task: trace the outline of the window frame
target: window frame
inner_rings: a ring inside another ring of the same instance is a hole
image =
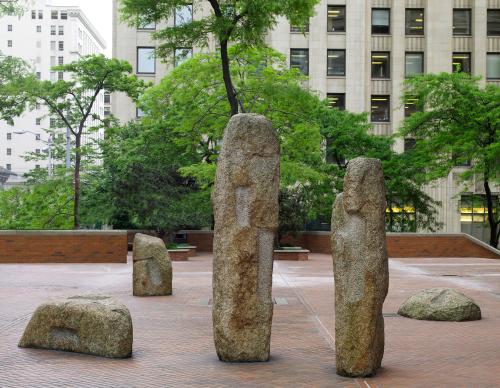
[[[137,46],[136,51],[136,73],[140,75],[155,75],[156,73],[156,58],[154,55],[155,47],[153,46]],[[140,57],[139,58],[139,53],[141,49],[148,49],[152,50],[153,56],[151,59],[153,60],[153,72],[145,72],[139,71],[140,67],[139,65],[139,61]]]
[[[371,19],[371,34],[374,35],[382,35],[386,36],[387,35],[391,35],[392,30],[391,27],[392,21],[391,12],[391,8],[379,7],[375,7],[377,8],[372,8]],[[374,30],[373,30],[375,26],[373,22],[374,11],[388,11],[389,17],[388,32],[374,32]]]
[[[174,27],[178,27],[192,22],[193,20],[194,13],[193,4],[191,3],[192,4],[187,4],[182,7],[188,7],[190,7],[190,16],[191,16],[189,21],[179,24],[177,22],[177,17],[179,8],[182,8],[180,7],[178,7],[174,12]]]
[[[452,27],[452,35],[455,36],[472,36],[472,9],[470,8],[453,8]],[[455,12],[459,12],[461,11],[468,12],[469,14],[469,26],[468,24],[469,33],[463,34],[465,33],[455,33]]]
[[[500,9],[493,8],[489,8],[488,7],[487,12],[486,32],[486,33],[488,37],[496,37],[500,36]],[[489,18],[491,13],[494,13],[492,12],[498,13],[498,29],[493,33],[490,32],[490,24],[493,22],[490,22]]]
[[[391,96],[389,95],[381,95],[375,94],[377,95],[371,95],[370,102],[371,103],[370,110],[370,119],[371,123],[390,123],[392,118],[391,111]],[[376,98],[380,99],[385,98],[387,102],[387,119],[381,120],[374,120],[373,117],[374,112],[373,109],[373,103]]]
[[[334,34],[336,33],[345,34],[347,30],[347,25],[346,14],[347,16],[346,9],[347,9],[346,5],[337,5],[329,4],[327,7],[327,32],[330,33]],[[344,25],[343,30],[331,30],[330,27],[330,22],[331,18],[333,20],[335,18],[332,18],[329,15],[330,10],[336,8],[343,10],[344,18]]]
[[[327,77],[345,77],[346,75],[346,50],[344,49],[327,49]],[[329,71],[329,54],[333,52],[339,52],[343,54],[343,73],[341,74],[330,74]]]
[[[371,66],[371,79],[380,80],[389,80],[392,78],[391,75],[392,66],[391,65],[391,52],[389,51],[372,51],[371,54],[370,58]],[[374,54],[387,55],[387,62],[388,72],[387,76],[374,76],[373,69],[374,69],[373,60]]]
[[[425,37],[425,31],[426,17],[425,8],[417,8],[407,7],[409,8],[405,8],[405,36],[419,36]],[[421,33],[416,33],[412,32],[410,27],[410,32],[408,29],[408,24],[407,26],[408,18],[408,11],[422,11],[423,16],[422,17],[422,26]]]
[[[470,52],[452,52],[452,73],[456,73],[459,71],[455,71],[454,61],[456,56],[461,55],[467,55],[468,57],[468,63],[469,71],[464,71],[463,69],[459,72],[461,73],[472,74],[472,64],[473,66],[472,57],[472,53]]]
[[[290,68],[296,68],[303,74],[307,76],[309,76],[310,70],[310,53],[308,48],[290,48]],[[292,53],[295,51],[303,51],[307,53],[307,59],[306,63],[307,67],[307,73],[302,72],[302,69],[297,67],[292,67]]]
[[[500,52],[487,52],[486,57],[486,67],[487,65],[486,72],[486,79],[489,80],[500,80]],[[491,56],[496,56],[499,58],[498,63],[499,64],[498,75],[497,77],[489,77],[488,74],[488,58]]]
[[[174,68],[179,66],[180,65],[185,61],[192,58],[194,54],[193,49],[192,47],[176,47],[174,51]],[[180,50],[186,50],[190,52],[190,55],[183,58],[179,63],[177,59],[179,57],[176,53]]]
[[[340,110],[345,111],[346,107],[346,93],[327,93],[327,98],[329,102],[329,104],[332,109],[336,109]],[[339,106],[335,106],[331,104],[331,99],[333,98],[337,98],[341,100],[343,102],[342,103],[339,108]]]
[[[410,78],[408,77],[416,76],[420,75],[425,74],[425,53],[422,51],[405,51],[405,78]],[[407,55],[409,54],[420,54],[422,59],[422,69],[421,73],[408,74],[407,71]]]

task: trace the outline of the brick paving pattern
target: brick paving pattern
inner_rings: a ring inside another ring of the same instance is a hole
[[[270,363],[256,364],[229,364],[218,362],[213,346],[211,316],[211,255],[201,254],[187,262],[174,262],[174,295],[170,297],[138,298],[131,295],[131,264],[90,264],[0,265],[0,387],[160,387],[183,386],[212,387],[269,387],[273,386],[348,387],[500,387],[500,261],[484,259],[390,259],[391,284],[384,310],[386,317],[386,352],[382,368],[376,377],[368,379],[347,379],[335,375],[334,354],[333,280],[331,259],[328,255],[311,254],[308,262],[275,262],[273,293],[276,303],[274,315]],[[134,323],[134,358],[123,360],[112,360],[70,353],[18,348],[17,343],[34,309],[48,299],[83,293],[103,293],[112,295],[129,307]],[[397,308],[407,297],[419,290],[427,287],[455,287],[475,299],[481,307],[484,319],[480,321],[457,323],[416,321],[397,316]]]

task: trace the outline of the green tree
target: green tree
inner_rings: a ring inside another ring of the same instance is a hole
[[[500,173],[500,87],[488,84],[485,88],[480,85],[479,79],[464,73],[441,73],[424,75],[407,80],[405,86],[405,99],[413,98],[419,110],[405,121],[400,131],[401,136],[416,138],[416,145],[411,157],[414,163],[420,165],[419,179],[429,182],[447,176],[455,167],[470,163],[470,167],[461,175],[465,182],[473,177],[482,179],[485,192],[488,211],[488,221],[490,228],[490,246],[498,247],[500,232],[499,228],[500,222],[499,216],[495,211],[494,197],[492,193],[492,184],[499,183]]]
[[[277,22],[280,17],[287,17],[293,25],[306,25],[313,14],[314,7],[320,0],[238,0],[234,1],[216,0],[196,2],[193,6],[208,7],[212,10],[208,15],[196,20],[188,20],[171,27],[163,28],[152,35],[162,43],[157,51],[159,55],[170,59],[176,48],[183,47],[206,47],[211,38],[215,38],[220,48],[220,67],[230,108],[231,115],[237,114],[240,110],[245,113],[245,107],[241,104],[240,91],[233,83],[231,71],[231,59],[229,53],[229,43],[239,43],[247,47],[262,46],[265,35]],[[122,4],[121,10],[124,20],[136,26],[168,20],[175,16],[177,10],[194,3],[190,1],[180,0],[121,0]]]
[[[12,118],[22,113],[23,109],[23,103],[19,99],[18,92],[20,83],[26,76],[30,74],[31,70],[27,63],[21,59],[10,56],[6,56],[0,52],[0,120],[4,120],[11,125],[13,124]]]
[[[27,7],[27,2],[22,0],[0,0],[0,17],[6,15],[22,15],[25,11],[26,5]]]
[[[5,93],[10,93],[12,99],[16,99],[18,108],[33,109],[39,103],[47,108],[49,116],[57,120],[57,128],[68,128],[74,139],[74,174],[73,178],[74,194],[74,229],[80,229],[80,199],[81,183],[80,179],[82,162],[82,140],[84,136],[109,125],[111,120],[102,116],[95,108],[97,100],[103,91],[114,92],[124,92],[135,100],[144,87],[144,83],[132,74],[132,67],[125,61],[107,58],[102,55],[90,55],[70,64],[53,67],[55,71],[63,72],[68,80],[60,80],[56,82],[42,81],[31,75],[7,84]],[[12,120],[13,116],[5,118]],[[19,114],[19,110],[13,113]]]

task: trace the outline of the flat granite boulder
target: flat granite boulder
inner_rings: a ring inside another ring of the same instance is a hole
[[[398,314],[410,318],[421,320],[446,321],[452,321],[456,322],[477,320],[481,320],[481,311],[478,305],[470,298],[454,289],[440,288],[433,288],[424,290],[410,297],[399,309]]]
[[[133,249],[133,296],[164,296],[172,294],[172,263],[164,241],[159,238],[139,233],[135,235]]]
[[[118,302],[109,296],[101,295],[84,295],[70,297],[62,300],[45,303],[37,308],[27,326],[19,344],[23,348],[36,348],[74,352],[113,358],[126,358],[131,356],[132,352],[133,332],[131,316],[126,306]]]

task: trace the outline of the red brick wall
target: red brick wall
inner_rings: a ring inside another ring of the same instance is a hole
[[[127,263],[127,235],[125,231],[16,231],[0,231],[0,264],[11,263]]]
[[[389,257],[399,258],[410,257],[471,257],[500,259],[500,255],[461,234],[387,234],[387,244]],[[309,233],[301,233],[295,237],[289,236],[285,237],[282,242],[292,245],[300,246],[311,251],[313,253],[320,253],[331,254],[330,235],[328,232],[313,232]],[[189,244],[198,246],[198,251],[212,252],[213,234],[209,232],[187,231]]]

